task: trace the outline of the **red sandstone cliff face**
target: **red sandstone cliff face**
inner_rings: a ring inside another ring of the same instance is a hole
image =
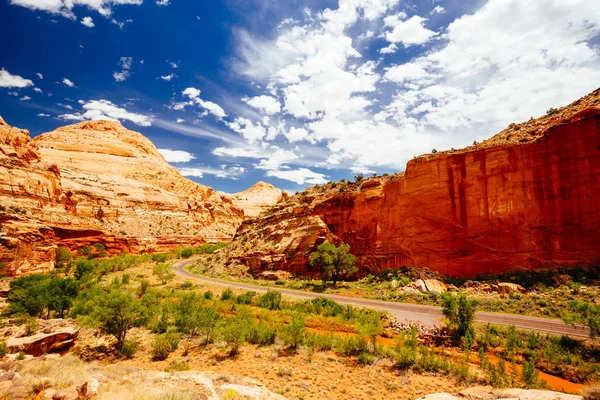
[[[468,149],[420,157],[408,162],[405,173],[389,178],[375,178],[364,181],[361,185],[341,185],[346,191],[340,194],[339,185],[311,188],[306,195],[298,195],[255,220],[245,222],[238,230],[230,255],[236,262],[247,265],[252,273],[267,269],[284,269],[299,274],[317,274],[309,269],[306,256],[325,240],[347,242],[360,260],[362,273],[404,266],[422,266],[454,276],[471,277],[481,273],[496,273],[518,269],[539,268],[550,265],[598,265],[600,261],[600,89],[552,115],[517,126],[513,126],[480,145]],[[241,241],[254,242],[251,253]]]

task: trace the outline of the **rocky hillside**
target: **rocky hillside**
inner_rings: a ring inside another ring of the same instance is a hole
[[[243,223],[227,256],[227,267],[253,272],[280,269],[303,275],[318,275],[308,267],[307,257],[322,241],[346,242],[360,259],[361,274],[405,266],[423,266],[449,275],[462,277],[520,269],[540,268],[551,265],[596,265],[600,259],[600,103],[600,89],[560,110],[550,110],[546,116],[520,124],[514,124],[489,140],[465,149],[430,154],[413,159],[407,165],[405,173],[313,187],[280,203],[257,218]]]
[[[265,211],[283,199],[288,194],[268,183],[260,181],[244,191],[230,195],[236,207],[243,209],[246,217],[257,217],[261,212]]]
[[[187,179],[165,161],[152,143],[140,133],[128,130],[119,123],[111,121],[88,121],[60,128],[31,140],[28,131],[11,127],[0,118],[0,262],[8,273],[15,275],[52,269],[57,246],[66,246],[74,250],[85,245],[102,243],[110,255],[124,252],[165,251],[180,246],[198,245],[207,241],[229,241],[244,218],[244,210],[235,205],[230,197]],[[243,207],[251,210],[275,204],[277,188],[269,187],[267,195],[259,195],[263,192],[254,187],[244,199]],[[255,206],[252,202],[254,198],[261,203]]]

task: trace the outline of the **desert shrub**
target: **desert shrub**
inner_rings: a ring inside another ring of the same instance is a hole
[[[138,295],[143,296],[151,285],[149,281],[145,279],[141,279],[139,282],[140,284],[140,286],[138,290]]]
[[[248,340],[251,344],[266,345],[270,345],[274,343],[276,338],[276,330],[267,326],[262,320],[257,325],[253,327]]]
[[[158,361],[166,360],[165,359],[177,348],[173,349],[172,343],[167,336],[169,334],[161,334],[157,335],[153,343],[151,352],[153,360]]]
[[[515,326],[511,325],[508,329],[507,334],[507,351],[512,352],[516,349],[521,346],[521,340],[518,332]]]
[[[250,315],[241,309],[235,317],[223,319],[220,324],[218,331],[218,336],[227,343],[230,349],[229,353],[232,357],[237,354],[240,348],[247,340],[251,332],[252,322]]]
[[[212,307],[201,307],[195,311],[194,317],[197,322],[197,329],[199,334],[204,336],[206,344],[210,342],[217,328],[219,322],[221,318],[220,314]]]
[[[299,344],[301,343],[306,331],[306,324],[304,319],[302,313],[296,312],[292,319],[286,327],[284,331],[284,338],[286,342],[292,349],[296,349]]]
[[[205,292],[204,291],[203,297],[204,295],[204,298],[208,300],[212,300],[214,296],[213,292],[209,290]]]
[[[163,263],[167,261],[169,257],[169,254],[165,253],[154,253],[156,254],[152,254],[152,261],[159,262]]]
[[[172,271],[172,269],[170,265],[166,263],[160,263],[154,267],[153,274],[158,277],[163,285],[170,281],[175,275]]]
[[[195,250],[187,248],[189,249],[183,249],[181,252],[181,257],[183,258],[187,258],[191,257],[194,253],[194,251]]]
[[[6,341],[2,341],[1,343],[0,341],[0,359],[2,359],[8,352],[8,347]]]
[[[337,352],[342,355],[349,356],[357,356],[362,352],[366,351],[366,344],[364,340],[358,337],[351,336],[351,337],[342,338],[337,342],[336,347]]]
[[[38,330],[39,327],[38,322],[36,318],[30,317],[32,318],[28,318],[26,323],[25,324],[25,335],[27,336],[31,336],[36,334]]]
[[[573,300],[570,305],[570,309],[563,314],[563,319],[565,323],[576,325],[575,324],[579,323],[586,325],[590,330],[590,336],[593,338],[600,336],[600,306],[586,302],[587,301]]]
[[[126,358],[132,358],[137,352],[139,347],[139,343],[137,341],[133,340],[126,340],[123,344],[123,345],[119,353]]]
[[[87,259],[83,257],[79,257],[75,262],[75,270],[74,275],[77,280],[81,280],[85,275],[90,274],[94,271],[95,265],[94,261]]]
[[[57,266],[62,268],[63,267],[67,265],[71,260],[72,259],[72,255],[69,249],[65,247],[59,247],[57,248],[56,257],[56,262]]]
[[[18,356],[17,354],[16,360],[21,361],[26,359],[26,355],[23,351],[19,351]],[[1,354],[1,350],[0,353]],[[1,359],[1,356],[0,357]]]
[[[397,349],[395,354],[394,361],[396,367],[403,370],[411,368],[416,362],[416,353],[413,349],[406,347],[401,348]]]
[[[269,309],[270,310],[277,310],[281,308],[282,296],[280,292],[274,291],[268,291],[268,292],[259,297],[258,304],[260,307]]]
[[[313,299],[308,302],[307,311],[314,313],[323,315],[328,316],[336,316],[344,312],[344,307],[338,303],[330,299],[323,297],[318,297]]]
[[[223,291],[222,292],[220,298],[221,301],[225,301],[230,300],[234,298],[234,294],[232,289],[228,288]]]
[[[359,364],[366,365],[372,365],[375,359],[374,355],[368,352],[361,352],[357,360]]]
[[[539,385],[539,372],[535,368],[535,358],[531,358],[523,363],[522,368],[522,379],[524,383],[525,383],[527,387],[535,387]]]
[[[130,278],[131,278],[129,274],[125,273],[121,276],[122,285],[128,285],[130,282]]]
[[[281,286],[285,285],[285,282],[282,280],[276,280],[275,283],[275,285]]]
[[[376,339],[378,335],[382,332],[382,327],[379,315],[375,313],[371,312],[362,312],[358,318],[356,325],[356,330],[358,334],[362,337],[371,339],[374,349],[376,346]]]
[[[447,291],[442,297],[443,314],[447,319],[449,328],[458,338],[462,338],[468,334],[472,337],[474,337],[474,328],[473,326],[475,317],[476,305],[476,301],[470,299],[464,294],[459,294],[457,297]]]
[[[330,350],[336,347],[337,341],[337,337],[330,335],[323,335],[315,333],[307,332],[302,342],[308,347],[315,350],[320,351],[325,351]]]
[[[253,303],[253,298],[256,296],[256,292],[252,291],[248,291],[236,297],[236,303],[241,304],[249,305]]]

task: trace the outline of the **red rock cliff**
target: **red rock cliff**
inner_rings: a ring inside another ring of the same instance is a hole
[[[287,269],[299,274],[312,274],[307,265],[307,256],[324,240],[343,241],[350,244],[352,252],[359,257],[363,273],[404,266],[423,266],[454,276],[471,277],[481,273],[497,273],[509,270],[536,268],[552,265],[600,265],[600,90],[596,92],[551,115],[519,125],[514,125],[482,144],[467,149],[420,157],[408,162],[405,173],[389,178],[371,178],[359,184],[344,185],[346,192],[340,193],[339,185],[313,188],[254,220],[244,223],[238,231],[236,241],[252,239],[259,244],[252,253],[239,251],[240,246],[232,246],[232,256],[252,269]]]

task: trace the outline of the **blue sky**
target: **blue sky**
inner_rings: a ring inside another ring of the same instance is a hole
[[[120,120],[125,126],[149,136],[168,161],[190,178],[227,193],[242,190],[260,179],[292,192],[311,184],[352,177],[357,173],[402,171],[410,158],[435,149],[458,148],[488,137],[512,123],[543,114],[547,108],[565,105],[600,86],[600,8],[585,0],[454,0],[329,0],[325,1],[225,0],[221,1],[131,0],[0,0],[0,114],[9,124],[30,130],[33,136],[80,120],[106,118]]]

